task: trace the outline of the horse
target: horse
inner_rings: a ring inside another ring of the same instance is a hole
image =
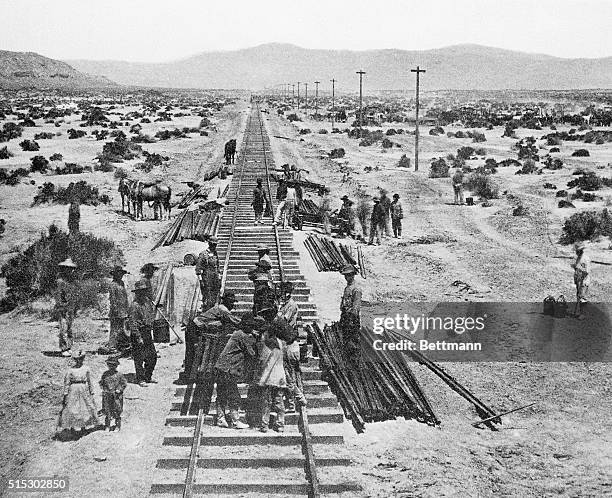
[[[121,196],[122,206],[122,212],[125,213],[125,209],[127,205],[127,213],[129,216],[130,212],[131,192],[131,188],[133,181],[125,178],[121,178],[119,182],[118,191]]]
[[[159,217],[163,219],[163,211],[165,210],[168,219],[170,219],[171,211],[171,207],[170,203],[171,197],[171,188],[158,182],[150,184],[138,181],[135,187],[135,215],[136,219],[143,219],[143,205],[144,201],[148,202],[149,206],[153,207],[154,215],[155,220],[159,219],[157,214],[159,208]]]
[[[235,157],[237,145],[236,139],[232,139],[225,143],[224,156],[227,165],[235,164]]]

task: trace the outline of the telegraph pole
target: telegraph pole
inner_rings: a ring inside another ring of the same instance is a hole
[[[319,81],[315,81],[316,88],[315,89],[315,118],[318,117],[318,86],[320,83]]]
[[[299,112],[300,102],[300,82],[297,82],[297,109]]]
[[[418,171],[419,162],[418,161],[419,139],[419,89],[420,73],[424,73],[427,71],[421,69],[418,65],[417,68],[410,71],[416,74],[416,103],[415,136],[415,171]]]
[[[305,87],[305,101],[304,108],[305,110],[308,109],[308,99],[307,101],[308,95],[308,91],[307,93],[308,87],[308,83],[304,83]],[[305,111],[306,113],[308,112],[306,111]]]
[[[362,77],[367,73],[362,70],[356,72],[356,74],[359,74],[360,81],[359,88],[359,137],[361,140],[362,136],[362,127],[363,123],[362,114]]]
[[[334,79],[330,80],[332,83],[332,105],[331,122],[332,130],[333,132],[334,125],[335,105],[334,106],[335,88],[335,83],[336,81],[337,80]]]
[[[291,84],[292,88],[292,109],[295,109],[295,84]]]

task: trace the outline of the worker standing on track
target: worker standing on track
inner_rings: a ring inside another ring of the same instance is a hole
[[[185,367],[185,372],[189,375],[193,366],[195,352],[201,333],[215,334],[219,339],[212,354],[212,358],[216,358],[225,345],[226,340],[229,336],[239,325],[240,319],[232,313],[237,300],[234,292],[230,291],[226,291],[219,302],[207,310],[199,313],[194,317],[193,322],[195,328],[189,327],[185,338],[186,346],[184,363]]]
[[[78,306],[78,299],[77,290],[75,282],[75,273],[77,266],[70,257],[58,264],[58,276],[56,284],[55,301],[55,305],[54,310],[58,319],[59,333],[59,346],[62,356],[67,357],[71,357],[71,349],[73,344],[72,325]]]
[[[141,387],[147,387],[147,383],[156,383],[152,376],[157,360],[157,354],[153,340],[153,325],[155,314],[155,310],[151,302],[148,297],[148,293],[150,289],[147,282],[142,278],[134,286],[135,299],[130,308],[129,313],[130,339],[131,339],[132,357],[134,361],[136,377],[136,382]]]
[[[302,406],[306,406],[306,399],[301,388],[298,378],[301,374],[300,361],[300,351],[298,339],[286,344],[283,353],[283,360],[287,384],[286,395],[287,407],[287,411],[294,413],[296,402]],[[280,305],[277,314],[277,320],[281,320],[285,322],[287,327],[294,333],[297,339],[298,316],[299,311],[297,303],[293,300],[292,295],[294,287],[293,283],[288,281],[283,281],[280,287],[281,294],[280,299]]]
[[[257,354],[256,350],[257,336],[254,330],[256,323],[252,314],[248,312],[243,315],[238,329],[233,332],[215,364],[217,383],[217,396],[216,400],[217,418],[217,426],[224,427],[232,427],[236,429],[248,429],[248,425],[239,420],[239,409],[241,398],[237,383],[250,381],[250,377]]]
[[[465,205],[463,190],[463,186],[464,176],[462,169],[457,169],[452,178],[452,182],[454,194],[454,204],[459,205]]]
[[[263,224],[262,217],[263,217],[264,209],[268,202],[267,196],[263,187],[263,181],[260,177],[257,181],[257,185],[253,191],[253,199],[251,204],[253,208],[255,216],[254,224]]]
[[[212,307],[216,303],[220,288],[220,280],[219,273],[220,269],[219,258],[217,252],[218,239],[212,235],[208,241],[208,247],[206,251],[201,252],[196,261],[195,271],[200,280],[200,287],[202,295],[202,310],[206,310]]]

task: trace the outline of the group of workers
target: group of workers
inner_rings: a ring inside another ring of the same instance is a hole
[[[184,365],[186,374],[192,379],[196,379],[199,373],[204,373],[217,387],[216,406],[216,426],[240,429],[255,427],[266,433],[269,429],[283,432],[285,413],[307,403],[301,387],[300,366],[300,345],[298,341],[298,306],[293,297],[294,283],[287,281],[274,284],[269,249],[263,245],[257,248],[258,261],[247,275],[254,285],[253,309],[238,317],[233,311],[237,300],[234,291],[226,290],[217,303],[209,307],[205,303],[187,327]],[[238,388],[239,383],[249,384],[246,406],[246,423],[239,419],[241,400]],[[200,355],[206,340],[210,341],[212,354],[207,356],[205,366]],[[277,415],[271,419],[272,411]]]

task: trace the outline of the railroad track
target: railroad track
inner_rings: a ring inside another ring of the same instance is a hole
[[[212,424],[214,409],[207,413],[198,404],[198,387],[178,387],[166,424],[168,428],[163,443],[167,457],[157,461],[156,482],[151,489],[151,494],[194,495],[223,495],[234,494],[262,496],[276,496],[346,494],[353,496],[362,489],[344,477],[351,462],[343,443],[345,427],[342,412],[316,364],[310,362],[302,367],[302,384],[309,406],[294,414],[287,414],[285,431],[262,433],[253,429],[239,430],[218,428]],[[298,304],[300,320],[304,322],[316,320],[316,307],[309,299],[309,290],[299,268],[299,253],[293,248],[291,231],[275,227],[271,218],[264,218],[264,225],[254,225],[254,215],[251,205],[252,193],[258,178],[262,178],[269,194],[275,193],[275,185],[269,173],[274,167],[270,152],[270,143],[259,108],[254,103],[246,127],[237,167],[230,184],[228,196],[233,205],[224,210],[219,226],[219,257],[223,263],[222,290],[235,290],[238,300],[234,311],[240,314],[251,309],[253,298],[253,283],[247,279],[247,272],[257,261],[256,245],[265,244],[269,246],[275,280],[290,280],[296,285],[293,294]],[[239,385],[241,396],[246,401],[246,385]]]

